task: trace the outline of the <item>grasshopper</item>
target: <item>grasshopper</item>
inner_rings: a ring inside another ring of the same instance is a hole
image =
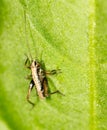
[[[63,95],[59,90],[55,91],[56,92],[49,93],[48,83],[47,76],[49,74],[53,75],[59,73],[60,71],[60,69],[56,70],[47,71],[46,73],[46,71],[43,67],[41,63],[42,62],[40,62],[37,60],[33,59],[31,53],[30,48],[28,43],[26,27],[26,13],[24,9],[25,23],[25,27],[26,41],[30,55],[30,59],[27,55],[27,58],[25,62],[25,66],[29,69],[31,70],[31,74],[32,75],[28,76],[28,80],[29,78],[31,79],[29,87],[27,96],[27,100],[30,104],[34,105],[35,104],[31,102],[30,99],[30,94],[33,88],[35,87],[36,91],[37,91],[37,95],[38,95],[40,99],[44,99],[46,97],[50,96],[50,95],[55,93],[59,93]]]
[[[30,104],[34,105],[35,104],[31,102],[29,98],[30,98],[30,94],[34,86],[35,86],[36,92],[37,90],[37,95],[38,95],[40,99],[44,99],[46,97],[50,96],[51,94],[58,93],[64,95],[58,90],[54,91],[56,92],[49,93],[48,86],[48,81],[46,75],[50,74],[53,75],[59,73],[60,73],[60,69],[56,70],[46,71],[43,69],[41,63],[36,60],[31,60],[31,62],[27,56],[27,58],[25,62],[26,67],[30,69],[31,71],[31,75],[27,78],[30,78],[31,79],[29,87],[27,96],[27,100]],[[29,63],[31,64],[27,65],[28,61]]]

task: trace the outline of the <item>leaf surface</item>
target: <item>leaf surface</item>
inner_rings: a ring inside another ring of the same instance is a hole
[[[31,130],[56,130],[94,130],[99,129],[97,130],[107,129],[106,95],[107,95],[106,89],[107,83],[106,79],[107,65],[107,52],[106,50],[107,46],[106,42],[107,28],[106,18],[107,16],[106,12],[107,4],[106,0],[102,1],[98,0],[97,1],[91,0],[79,0],[56,0],[58,1],[50,0],[33,0],[29,1],[25,0],[14,0],[12,3],[8,0],[1,0],[0,13],[0,61],[0,102],[1,128],[13,130]],[[39,101],[34,88],[31,94],[31,100],[36,104],[33,110],[31,105],[27,103],[26,98],[27,93],[29,84],[29,81],[26,81],[25,77],[30,74],[30,71],[25,68],[24,65],[26,58],[25,54],[30,55],[30,52],[33,57],[44,61],[46,70],[61,69],[62,73],[52,76],[48,76],[49,87],[50,91],[60,90],[65,96],[57,94],[52,95],[50,99],[40,100]],[[24,12],[26,12],[26,23],[25,20],[25,16]]]

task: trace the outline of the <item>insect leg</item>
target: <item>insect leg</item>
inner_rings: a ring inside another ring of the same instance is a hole
[[[28,91],[27,97],[27,101],[34,106],[36,104],[33,103],[29,100],[30,96],[30,94],[34,86],[35,85],[33,80],[31,80]]]
[[[28,56],[26,54],[27,59],[25,61],[25,67],[30,68],[28,69],[32,68],[30,66],[30,60]]]
[[[45,72],[47,74],[54,75],[62,72],[61,71],[60,69],[56,69],[58,70],[53,70]]]
[[[50,95],[53,94],[58,93],[64,96],[66,96],[58,90],[55,91],[50,93]]]

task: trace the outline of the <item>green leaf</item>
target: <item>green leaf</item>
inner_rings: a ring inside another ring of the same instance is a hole
[[[5,121],[4,123],[1,119],[0,122],[0,129],[5,130],[9,130],[8,126],[7,125],[6,123],[5,125]]]
[[[106,101],[107,93],[106,87],[107,87],[106,75],[107,69],[107,50],[106,52],[107,44],[107,25],[106,21],[107,15],[106,11],[107,5],[107,1],[93,0],[56,0],[58,1],[52,0],[16,0],[12,1],[6,0],[1,0],[0,3],[0,118],[0,129],[27,130],[63,130],[107,130],[107,105]],[[62,73],[48,77],[49,87],[50,91],[60,90],[65,96],[58,94],[51,95],[50,99],[39,99],[36,94],[35,89],[32,91],[30,99],[36,104],[34,108],[26,101],[26,97],[28,89],[29,83],[25,78],[26,76],[30,74],[30,70],[27,70],[24,66],[26,58],[25,54],[30,55],[30,52],[33,58],[37,58],[44,61],[46,70],[61,69]],[[25,17],[25,12],[26,14],[26,20]]]

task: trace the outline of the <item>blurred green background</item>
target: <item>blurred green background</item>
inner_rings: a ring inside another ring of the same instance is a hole
[[[12,1],[8,0],[0,0],[0,130],[56,130],[107,130],[107,104],[106,100],[107,94],[107,83],[106,79],[107,71],[107,2],[106,0],[67,0],[16,0]],[[40,60],[42,58],[45,64],[47,70],[57,69],[61,69],[62,73],[55,76],[49,76],[48,78],[50,91],[52,92],[57,89],[66,95],[64,96],[57,94],[52,95],[50,99],[38,100],[35,89],[32,91],[31,100],[36,104],[33,110],[31,105],[27,103],[26,99],[29,83],[25,78],[31,72],[24,67],[24,63],[26,59],[25,54],[29,54],[29,50],[26,41],[28,42],[32,55]],[[24,11],[26,11],[26,24],[25,22]],[[25,23],[26,25],[26,33],[25,30]]]

